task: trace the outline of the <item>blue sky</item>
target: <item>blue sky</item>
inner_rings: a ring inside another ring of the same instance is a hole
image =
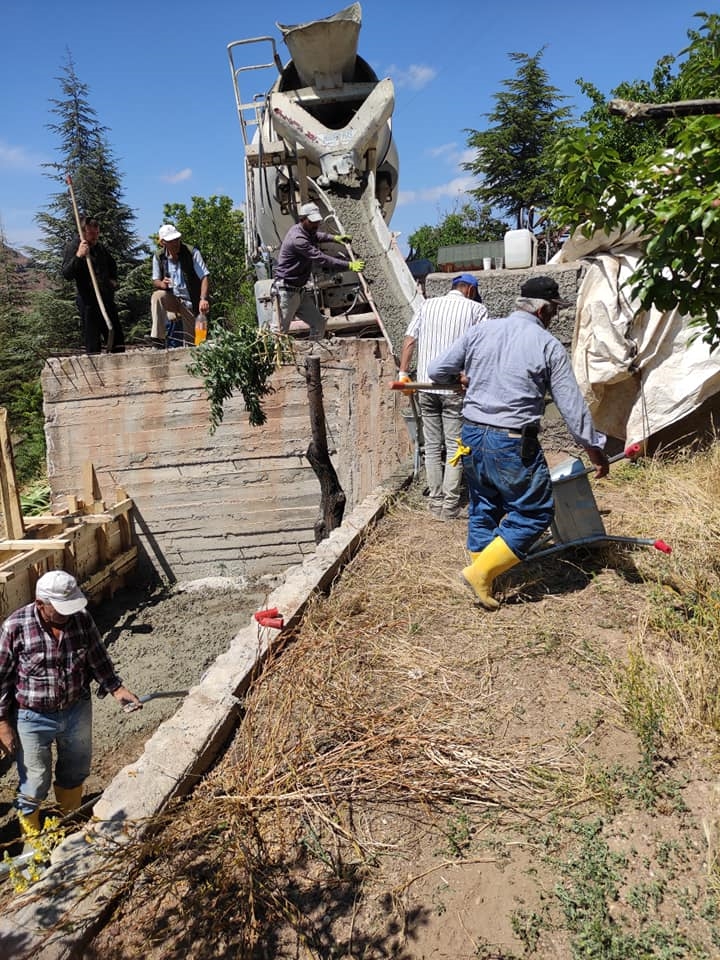
[[[89,87],[88,99],[103,124],[121,176],[125,202],[135,211],[138,238],[144,240],[160,226],[164,202],[191,204],[191,196],[229,195],[240,206],[244,200],[242,145],[226,48],[231,41],[273,35],[283,62],[289,58],[275,23],[294,24],[330,15],[346,5],[340,0],[301,0],[263,3],[238,0],[181,0],[154,4],[135,0],[96,4],[66,0],[4,0],[0,5],[0,80],[3,98],[0,116],[0,223],[7,242],[18,249],[41,239],[34,217],[62,187],[44,174],[41,164],[59,160],[57,137],[49,131],[51,99],[61,97],[58,79],[69,50],[79,79]],[[699,25],[693,14],[707,6],[697,0],[606,0],[602,5],[565,0],[491,0],[363,0],[359,52],[380,77],[390,76],[395,85],[394,134],[400,157],[400,199],[391,225],[405,251],[408,236],[422,224],[434,224],[461,203],[472,181],[459,165],[467,156],[465,128],[484,129],[503,81],[515,75],[509,52],[535,53],[544,46],[543,66],[578,114],[588,105],[575,83],[581,76],[607,93],[622,80],[647,79],[660,56],[678,53],[687,43],[687,30]]]

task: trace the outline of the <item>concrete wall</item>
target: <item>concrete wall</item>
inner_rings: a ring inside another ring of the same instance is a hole
[[[583,263],[578,262],[561,266],[545,265],[525,269],[478,271],[467,271],[477,277],[482,298],[489,311],[491,317],[506,316],[513,310],[515,299],[519,296],[520,286],[532,275],[548,275],[554,277],[558,283],[561,297],[572,302],[573,306],[562,309],[550,329],[553,334],[567,347],[571,346],[573,336],[575,319],[575,304],[583,270]],[[434,273],[427,277],[425,289],[427,297],[442,295],[450,289],[451,280],[455,273]]]
[[[159,576],[174,579],[214,575],[254,577],[282,571],[315,550],[313,527],[319,512],[320,484],[304,456],[311,438],[303,357],[314,350],[321,358],[324,401],[331,458],[351,510],[379,485],[411,463],[412,448],[401,411],[408,401],[387,389],[396,369],[383,340],[337,339],[328,346],[296,343],[296,365],[286,365],[273,376],[275,391],[264,401],[268,421],[261,429],[249,426],[241,397],[235,397],[226,405],[224,421],[212,437],[209,431],[209,406],[201,381],[187,374],[188,351],[141,350],[122,354],[49,359],[42,376],[48,452],[48,473],[55,506],[64,507],[66,495],[83,496],[82,481],[85,462],[92,461],[105,499],[112,502],[118,485],[135,501],[135,525],[144,559]]]

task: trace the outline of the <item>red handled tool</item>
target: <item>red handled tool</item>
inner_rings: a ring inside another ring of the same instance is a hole
[[[282,629],[284,625],[284,618],[280,615],[277,607],[274,607],[259,611],[254,614],[255,619],[261,627],[266,627],[274,629]]]

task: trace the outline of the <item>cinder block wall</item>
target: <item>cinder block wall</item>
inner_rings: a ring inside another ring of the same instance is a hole
[[[515,299],[519,296],[520,286],[532,275],[551,275],[557,280],[562,298],[573,302],[572,307],[562,309],[550,330],[568,349],[572,344],[575,320],[575,304],[584,266],[581,261],[557,266],[545,265],[525,269],[478,271],[467,271],[477,277],[482,298],[489,311],[491,317],[505,316],[513,310]],[[426,282],[426,296],[437,296],[446,293],[450,288],[452,277],[456,274],[448,273],[435,273],[428,276]]]
[[[408,401],[387,388],[396,371],[384,340],[338,339],[325,346],[296,343],[296,365],[283,366],[273,377],[274,392],[265,401],[268,422],[261,428],[250,427],[241,397],[234,397],[226,406],[224,421],[212,437],[209,431],[209,406],[201,381],[187,374],[188,351],[140,350],[123,354],[50,359],[42,375],[48,456],[48,473],[55,507],[65,507],[67,495],[81,496],[85,462],[93,462],[105,500],[112,503],[117,486],[123,488],[135,503],[135,523],[145,566],[170,580],[215,575],[255,577],[284,570],[315,549],[313,528],[319,512],[320,484],[304,456],[311,438],[304,360],[313,349],[320,356],[330,455],[347,499],[347,512],[393,475],[410,467],[412,448],[402,412]]]

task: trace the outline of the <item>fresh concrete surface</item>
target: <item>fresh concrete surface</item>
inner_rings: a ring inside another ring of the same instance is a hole
[[[239,717],[241,698],[256,668],[281,635],[279,631],[261,627],[254,621],[234,637],[227,652],[218,658],[171,719],[164,723],[147,743],[140,759],[119,772],[93,808],[93,819],[83,830],[66,838],[53,854],[52,863],[42,880],[17,899],[0,920],[0,955],[6,960],[67,960],[81,955],[82,948],[100,927],[127,880],[122,858],[125,845],[153,831],[158,816],[173,797],[188,793],[222,748]],[[268,606],[278,606],[287,627],[297,622],[310,596],[328,585],[360,545],[365,531],[385,512],[388,503],[409,480],[406,470],[398,470],[388,482],[368,496],[299,567],[292,568],[268,599]]]

